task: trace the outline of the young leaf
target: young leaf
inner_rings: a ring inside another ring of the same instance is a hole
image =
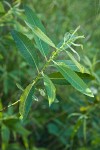
[[[38,58],[37,53],[36,53],[33,45],[31,41],[24,35],[23,34],[16,31],[12,31],[12,35],[17,45],[17,46],[19,49],[21,53],[28,63],[34,67],[36,67],[36,68],[38,72],[38,66],[37,68],[38,62]]]
[[[34,11],[28,7],[25,7],[25,12],[27,19],[27,23],[29,27],[33,30],[34,27],[36,26],[42,30],[42,32],[46,33],[45,30],[44,26],[43,25],[39,19],[38,18]],[[44,57],[48,55],[49,51],[49,49],[48,44],[47,44],[40,39],[40,38],[35,35],[34,36],[35,40],[39,49],[41,53]]]
[[[66,51],[66,52],[70,58],[72,60],[82,73],[84,73],[84,67],[79,63],[77,61],[70,52]],[[85,68],[85,70],[86,70],[86,69]],[[88,74],[88,71],[87,72]]]
[[[52,47],[56,48],[55,44],[51,41],[52,40],[48,38],[38,27],[34,27],[32,31],[33,31],[36,36],[37,36],[42,40],[48,44]]]
[[[29,84],[25,89],[22,94],[20,98],[20,101],[19,112],[21,116],[21,120],[22,119],[26,118],[29,112],[30,108],[32,104],[33,96],[32,98],[34,91],[34,86],[31,84]]]
[[[10,132],[9,128],[2,123],[1,130],[1,135],[2,143],[1,141],[2,146],[1,144],[2,149],[5,149],[3,150],[7,149],[10,138]]]
[[[80,77],[73,71],[69,68],[68,67],[68,66],[63,63],[56,63],[55,61],[55,65],[58,70],[69,83],[75,88],[82,93],[88,96],[93,97],[93,95],[91,91]]]
[[[72,68],[70,69],[77,72],[81,72],[80,71],[79,67],[77,67],[76,63],[78,63],[82,69],[83,70],[85,71],[81,73],[85,73],[89,74],[91,73],[87,70],[89,69],[86,69],[83,65],[79,64],[76,60],[73,61],[69,60],[57,60],[57,62],[62,62],[68,66],[70,68]],[[69,57],[74,59],[76,58],[71,57]],[[70,52],[71,56],[73,55],[71,54]],[[75,63],[74,64],[74,62],[75,62]]]
[[[50,79],[47,75],[43,75],[44,84],[47,92],[49,102],[49,106],[54,102],[56,94],[56,89],[54,85]]]

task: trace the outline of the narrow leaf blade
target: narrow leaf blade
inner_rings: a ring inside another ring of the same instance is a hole
[[[63,76],[60,72],[54,72],[48,75],[48,76],[50,79],[54,84],[63,85],[69,85],[70,84]],[[77,75],[86,83],[88,83],[92,80],[94,80],[94,77],[90,75],[91,74],[77,72]]]
[[[20,51],[22,55],[31,66],[32,64],[32,66],[37,68],[37,71],[38,69],[38,67],[37,67],[38,63],[38,57],[36,52],[34,48],[34,46],[30,40],[31,39],[29,39],[24,35],[23,34],[16,31],[12,31],[12,35],[16,43],[16,44]]]
[[[42,30],[42,32],[46,33],[45,29],[43,25],[40,20],[39,20],[37,16],[33,10],[26,6],[25,8],[25,12],[27,19],[27,21],[26,21],[29,27],[33,30],[34,27],[36,26]],[[47,44],[44,42],[39,38],[35,35],[34,36],[35,40],[38,47],[41,53],[44,57],[48,55],[49,52],[49,48],[48,44]]]
[[[47,93],[49,102],[49,106],[54,102],[56,95],[56,89],[54,85],[50,79],[47,75],[44,75],[43,77],[44,83]]]
[[[55,65],[58,70],[69,83],[76,89],[82,93],[88,96],[93,97],[94,97],[91,91],[80,77],[73,71],[69,68],[68,67],[68,66],[63,63],[55,63]]]
[[[72,60],[57,60],[57,62],[62,62],[67,65],[68,67],[71,68],[71,70],[76,71],[76,72],[80,72],[81,71],[82,73],[87,73],[87,74],[90,74],[90,72],[88,71],[88,69],[84,67],[83,65],[77,62],[74,57],[69,57],[71,58],[74,59],[73,61]],[[71,56],[73,55],[70,52]],[[78,63],[78,65],[75,64]],[[80,65],[80,67],[78,65]],[[81,68],[79,69],[79,68]],[[80,69],[81,69],[81,70]]]
[[[37,38],[39,38],[51,46],[51,47],[56,48],[55,44],[51,41],[51,39],[46,36],[42,31],[43,30],[41,30],[37,27],[35,27],[31,30],[35,33],[35,35],[39,37]]]
[[[65,64],[74,71],[79,72],[80,72],[79,68],[72,62],[74,61],[68,60],[58,60],[55,62],[63,62]]]
[[[81,72],[84,72],[84,67],[81,65],[80,64],[73,56],[70,52],[66,51],[66,52],[70,58],[75,64],[79,69]]]
[[[34,92],[34,88],[32,84],[29,84],[25,89],[22,94],[20,98],[20,101],[19,112],[21,116],[21,119],[25,119],[27,116],[29,112],[30,108],[32,104],[33,98],[32,97]]]

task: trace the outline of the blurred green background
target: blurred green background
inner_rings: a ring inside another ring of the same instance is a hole
[[[14,29],[28,34],[31,39],[33,36],[25,25],[23,21],[25,17],[24,10],[24,5],[30,6],[36,13],[43,23],[46,28],[47,33],[56,44],[58,44],[64,36],[65,33],[75,29],[76,27],[80,25],[80,29],[78,33],[86,37],[80,41],[83,44],[84,48],[82,51],[79,47],[77,50],[81,57],[81,63],[88,68],[91,72],[95,79],[88,83],[95,96],[94,98],[90,98],[81,94],[74,89],[70,86],[57,86],[57,98],[59,102],[55,103],[49,108],[47,99],[41,96],[43,93],[43,89],[40,89],[40,93],[38,93],[39,100],[34,102],[29,115],[25,122],[21,122],[18,117],[18,105],[13,106],[2,112],[0,112],[0,150],[67,150],[100,150],[100,0],[0,0],[0,111],[4,107],[14,102],[19,99],[21,93],[19,89],[17,88],[16,83],[18,83],[24,87],[34,78],[34,71],[32,70],[21,56],[13,40],[10,32]]]

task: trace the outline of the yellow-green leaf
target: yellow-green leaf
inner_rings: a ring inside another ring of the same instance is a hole
[[[73,56],[70,52],[66,51],[71,60],[72,60],[82,73],[84,72],[84,68]]]
[[[47,75],[43,75],[44,84],[46,89],[46,91],[48,96],[49,106],[54,102],[56,95],[56,89],[54,85],[50,79]]]
[[[19,112],[21,116],[21,119],[26,118],[29,112],[30,108],[32,104],[34,91],[34,88],[32,84],[29,84],[25,89],[22,94],[20,98],[20,101]]]
[[[38,27],[34,27],[33,32],[42,40],[48,44],[52,47],[56,48],[55,45],[51,40],[51,39],[46,36],[42,31],[42,29],[41,31]]]
[[[4,13],[5,11],[4,7],[1,1],[0,4],[0,13]]]

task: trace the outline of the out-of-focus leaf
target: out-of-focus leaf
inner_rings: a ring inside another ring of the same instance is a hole
[[[14,123],[12,130],[20,134],[21,135],[26,137],[27,136],[31,133],[30,132],[22,126],[20,122],[19,122],[15,124]]]
[[[19,119],[18,118],[14,116],[14,118],[12,115],[11,117],[3,118],[2,120],[5,125],[9,128],[12,128],[14,124],[18,123],[19,121]]]
[[[4,13],[5,11],[4,7],[1,1],[0,4],[0,13]]]
[[[18,88],[19,89],[22,91],[24,91],[23,87],[18,83],[16,83],[16,85]]]
[[[4,93],[7,94],[8,92],[9,86],[9,82],[8,73],[6,72],[5,71],[3,84],[4,89]]]
[[[1,131],[2,145],[2,150],[5,150],[7,147],[9,140],[10,136],[10,132],[8,127],[3,124],[2,123]]]
[[[0,98],[0,110],[4,109],[3,108],[2,103]],[[3,117],[3,112],[0,112],[0,119]],[[0,122],[1,122],[2,121],[0,121]]]
[[[47,127],[48,127],[49,134],[50,133],[54,135],[59,135],[59,129],[57,125],[53,123],[49,123]]]
[[[8,147],[7,145],[7,150],[25,150],[25,148],[24,148],[17,142],[15,143],[9,143]]]
[[[74,127],[73,131],[71,135],[71,139],[73,139],[75,135],[75,133],[76,135],[83,121],[81,120],[83,119],[78,119],[78,120]]]

